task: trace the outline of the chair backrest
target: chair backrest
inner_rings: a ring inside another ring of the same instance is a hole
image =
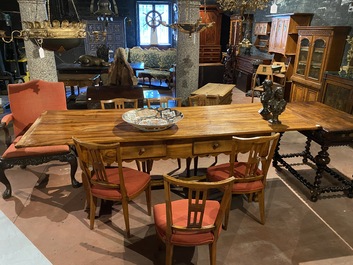
[[[200,182],[180,180],[164,174],[164,185],[166,205],[167,224],[166,235],[170,238],[172,234],[177,232],[194,234],[203,233],[214,232],[214,237],[217,239],[220,227],[223,221],[224,215],[230,202],[231,194],[231,188],[234,181],[233,177],[217,182]],[[188,207],[184,209],[187,217],[185,224],[173,224],[173,210],[171,206],[171,188],[176,186],[187,189]],[[221,190],[223,192],[218,213],[215,213],[216,218],[214,223],[209,223],[209,220],[204,220],[204,212],[208,199],[209,191],[216,189]]]
[[[249,182],[259,180],[265,181],[267,174],[269,168],[279,139],[280,133],[275,134],[270,136],[262,136],[247,138],[236,137],[234,136],[232,140],[232,151],[230,157],[230,176],[235,176],[236,182]],[[241,165],[245,167],[244,175],[236,174],[237,170],[234,170],[234,162],[237,161],[237,166],[241,167]]]
[[[10,84],[8,86],[8,97],[13,118],[14,135],[17,136],[25,132],[30,126],[44,111],[51,110],[66,110],[67,108],[65,87],[63,82],[49,82],[41,80],[32,80],[26,83]]]
[[[118,189],[120,190],[122,194],[126,194],[125,185],[123,176],[121,151],[120,150],[120,143],[108,143],[102,144],[87,142],[82,141],[74,137],[72,137],[78,155],[79,161],[83,176],[90,185],[95,184],[105,187],[105,188]],[[115,184],[108,181],[105,166],[113,163],[117,163],[116,171],[119,176],[119,184]]]
[[[147,98],[147,104],[148,108],[155,107],[169,108],[172,107],[181,107],[182,101],[182,99],[181,98],[169,97],[162,97],[158,98]]]
[[[272,81],[273,83],[273,75],[272,66],[270,65],[260,64],[256,70],[255,74],[254,72],[253,74],[251,88],[253,89],[256,87],[262,87],[262,83],[261,79],[268,79]]]
[[[285,73],[287,71],[287,67],[285,63],[286,62],[274,62],[273,61],[272,66],[279,66],[281,67],[279,71],[281,73]]]
[[[272,66],[270,65],[260,64],[256,70],[256,71],[255,75],[260,76],[258,75],[263,76],[267,77],[266,78],[271,80],[272,82],[273,80],[273,75]]]
[[[117,109],[134,108],[138,108],[138,99],[117,98],[116,98],[115,99],[105,100],[100,100],[102,110],[103,109]]]

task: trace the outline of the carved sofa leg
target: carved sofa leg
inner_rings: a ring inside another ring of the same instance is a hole
[[[23,167],[30,165],[38,165],[52,161],[56,161],[67,162],[69,163],[71,168],[70,173],[71,183],[74,188],[79,188],[82,184],[75,179],[75,175],[78,166],[77,162],[77,158],[73,150],[70,150],[70,152],[66,153],[44,156],[22,157],[5,159],[3,158],[0,159],[0,182],[4,184],[6,188],[2,196],[5,200],[12,196],[12,190],[11,185],[8,179],[5,174],[5,170],[9,169],[17,165]]]
[[[81,187],[82,183],[78,182],[75,178],[75,175],[78,167],[77,158],[73,151],[70,152],[70,153],[66,155],[64,160],[61,162],[67,162],[69,163],[71,168],[70,171],[71,182],[73,187],[76,188]]]
[[[4,170],[10,168],[5,166],[4,167],[2,159],[1,161],[0,159],[0,182],[4,184],[6,188],[2,195],[3,199],[7,199],[11,197],[12,191],[11,185],[5,174]]]

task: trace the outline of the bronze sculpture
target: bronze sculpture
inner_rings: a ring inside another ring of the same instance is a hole
[[[260,98],[260,100],[263,106],[259,111],[259,112],[262,116],[264,119],[269,120],[271,117],[271,112],[269,109],[269,102],[273,96],[272,88],[273,82],[270,80],[267,79],[262,83],[264,91],[261,95]]]
[[[268,104],[269,111],[272,113],[272,118],[268,121],[272,124],[281,124],[281,122],[278,118],[280,114],[284,111],[287,103],[284,98],[284,92],[282,87],[280,86],[279,86],[274,89],[273,96],[269,101]]]

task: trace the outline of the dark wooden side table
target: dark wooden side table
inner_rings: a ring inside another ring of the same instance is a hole
[[[285,154],[279,154],[280,143],[273,158],[273,165],[279,169],[278,165],[281,164],[303,184],[310,190],[311,200],[315,202],[321,193],[337,192],[341,191],[346,193],[348,197],[353,198],[353,180],[340,174],[328,167],[330,160],[328,151],[329,147],[338,146],[349,145],[353,144],[353,115],[344,112],[318,102],[310,101],[312,102],[297,102],[291,106],[291,110],[303,117],[302,119],[311,120],[317,124],[320,130],[313,130],[299,131],[308,138],[307,140],[304,151],[299,153]],[[315,174],[312,178],[313,182],[303,176],[299,171],[295,170],[294,165],[290,164],[287,159],[295,157],[302,157],[302,161],[306,164],[310,160],[316,165]],[[321,149],[315,157],[310,151],[312,140],[321,146]],[[324,176],[334,181],[324,181]]]
[[[268,65],[271,64],[271,59],[266,58],[258,56],[244,55],[237,55],[236,58],[235,79],[235,83],[238,89],[243,90],[241,91],[246,92],[251,89],[252,76],[256,68],[259,64],[264,64]]]
[[[98,82],[97,76],[103,73],[107,73],[110,66],[82,66],[81,64],[63,63],[57,66],[58,81],[64,82],[65,86],[71,86],[71,93],[70,97],[75,97],[75,91],[74,89],[76,85],[78,88],[78,95],[80,92],[79,88],[82,87],[91,86]]]

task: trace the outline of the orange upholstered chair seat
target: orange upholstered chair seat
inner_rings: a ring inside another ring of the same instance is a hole
[[[223,180],[229,178],[229,163],[225,163],[211,167],[207,169],[207,179],[210,181],[218,181]],[[232,189],[232,193],[240,193],[249,192],[249,193],[258,191],[263,189],[264,187],[263,181],[257,180],[258,181],[246,182],[234,182]],[[242,162],[234,162],[234,176],[236,179],[240,179],[244,178],[246,170],[246,163]],[[256,170],[257,175],[263,175],[262,170]]]
[[[150,175],[146,173],[130,168],[123,167],[123,176],[127,194],[128,197],[134,197],[138,194],[145,190],[150,181]],[[105,197],[109,198],[112,200],[122,200],[122,194],[120,189],[104,188],[98,184],[93,184],[91,188],[92,195],[100,198]],[[120,179],[118,171],[118,168],[111,168],[107,167],[106,170],[107,178],[109,183],[112,184],[120,185]],[[95,174],[92,177],[92,183],[96,180]]]

